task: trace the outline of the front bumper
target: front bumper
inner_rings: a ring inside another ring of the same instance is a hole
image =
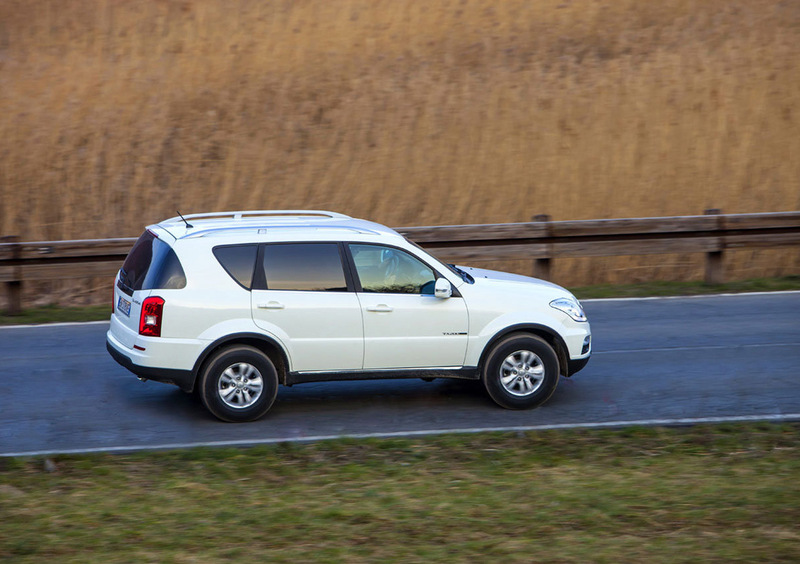
[[[571,376],[583,369],[590,360],[590,356],[579,359],[574,360],[570,359],[567,364],[568,376]]]

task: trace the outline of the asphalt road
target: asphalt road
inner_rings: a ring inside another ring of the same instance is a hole
[[[243,425],[217,422],[196,400],[174,387],[152,382],[142,383],[114,362],[105,351],[106,323],[0,328],[0,456],[105,450],[117,451],[215,444],[250,444],[341,436],[386,435],[491,429],[530,429],[566,426],[614,426],[635,422],[639,424],[674,424],[722,420],[800,420],[800,291],[791,293],[640,300],[598,300],[585,303],[594,333],[594,356],[586,368],[571,379],[562,379],[555,394],[544,407],[529,411],[507,411],[495,406],[477,383],[442,380],[426,383],[419,380],[404,380],[309,384],[280,389],[274,408],[261,420]]]

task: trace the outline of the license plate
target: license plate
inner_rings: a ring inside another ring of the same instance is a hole
[[[130,317],[131,302],[127,300],[120,296],[118,301],[117,308],[120,312],[124,314],[125,316]]]

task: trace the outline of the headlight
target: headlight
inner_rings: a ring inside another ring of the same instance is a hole
[[[576,300],[571,298],[558,298],[558,299],[551,301],[549,305],[554,308],[563,312],[575,321],[582,322],[586,322],[587,318],[580,303]]]

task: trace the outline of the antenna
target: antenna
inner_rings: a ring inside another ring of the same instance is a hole
[[[193,225],[189,224],[187,220],[183,217],[179,210],[176,210],[176,211],[180,217],[184,222],[186,225],[187,229],[189,229],[193,228]]]

